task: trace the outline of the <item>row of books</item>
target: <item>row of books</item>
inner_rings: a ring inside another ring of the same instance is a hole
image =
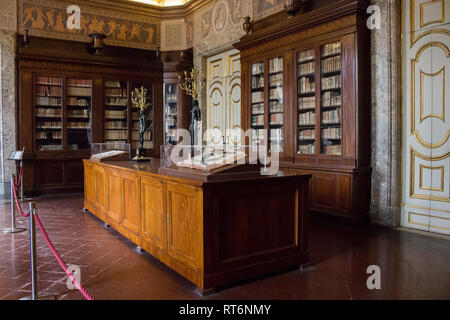
[[[36,128],[41,129],[61,129],[61,122],[59,121],[37,121],[36,124]]]
[[[271,142],[270,152],[272,153],[276,152],[280,153],[283,152],[283,142],[279,142],[275,143],[276,142]]]
[[[252,144],[264,144],[265,136],[265,131],[264,129],[260,129],[258,130],[252,130],[252,137],[251,135]]]
[[[329,146],[323,146],[323,153],[329,155],[341,155],[341,149],[342,151],[341,145],[333,145]]]
[[[166,102],[169,103],[176,103],[177,101],[177,94],[167,94],[166,92]]]
[[[121,84],[120,81],[105,81],[105,84],[104,82],[105,87],[110,88],[121,88]]]
[[[313,97],[308,97],[298,98],[298,108],[299,110],[310,109],[314,109],[315,107],[315,96],[311,96]]]
[[[322,137],[325,139],[341,139],[341,128],[339,127],[330,127],[332,128],[328,128],[322,129]]]
[[[105,131],[104,136],[105,140],[127,140],[128,138],[128,131],[120,130],[115,131],[107,130],[109,131]]]
[[[61,151],[63,150],[63,146],[61,145],[40,145],[39,147],[40,151]]]
[[[256,89],[263,88],[264,86],[264,76],[262,75],[260,76],[256,76],[252,77],[252,89]]]
[[[260,103],[264,102],[264,92],[259,92],[259,91],[257,92],[252,92],[252,103]]]
[[[298,116],[298,123],[300,126],[311,125],[315,125],[316,119],[316,115],[314,111],[309,111],[311,112],[300,113]]]
[[[168,117],[166,120],[166,124],[169,126],[176,126],[177,122],[177,119],[173,117]]]
[[[125,109],[124,111],[120,110],[105,110],[105,118],[125,119],[127,118],[127,112]]]
[[[144,149],[153,149],[153,142],[151,141],[144,141]],[[131,145],[133,149],[137,149],[139,146],[139,141],[133,141],[131,144]]]
[[[89,107],[89,103],[88,99],[81,98],[75,97],[68,97],[67,102],[68,105],[71,106]]]
[[[269,120],[270,118],[270,124],[273,125],[282,125],[283,123],[283,114],[281,113],[273,113],[275,114],[270,114]]]
[[[133,130],[132,135],[132,139],[135,140],[139,140],[139,131],[137,131]],[[151,140],[151,132],[149,131],[145,131],[144,134],[144,140]]]
[[[277,73],[279,74],[271,75],[269,79],[270,85],[272,87],[279,87],[283,86],[283,74],[281,73]]]
[[[68,122],[67,124],[67,128],[70,129],[89,129],[89,123],[85,122]]]
[[[341,43],[339,42],[335,42],[333,43],[327,44],[323,46],[322,52],[322,56],[326,56],[330,55],[337,54],[341,53]]]
[[[329,111],[326,111],[322,112],[322,124],[339,124],[341,121],[341,108],[337,108],[337,109]]]
[[[269,73],[274,73],[283,71],[283,57],[278,57],[280,58],[275,58],[270,60],[269,63]]]
[[[314,93],[315,91],[315,80],[308,77],[303,77],[299,79],[298,80],[298,93],[301,94],[310,93]]]
[[[51,108],[36,108],[35,112],[35,116],[38,117],[61,117],[62,112],[60,108],[59,109]]]
[[[341,79],[340,75],[335,75],[337,76],[333,76],[321,79],[322,88],[323,90],[332,89],[336,89],[341,87]]]
[[[315,49],[312,49],[308,50],[302,51],[297,54],[297,61],[300,62],[308,61],[314,59],[315,59]]]
[[[270,89],[269,96],[270,99],[275,100],[282,100],[283,98],[283,92],[282,88],[277,88],[275,89]]]
[[[322,95],[322,106],[326,107],[339,106],[341,105],[341,94],[337,92],[333,92],[330,91],[326,92]]]
[[[264,124],[264,115],[252,115],[251,120],[252,126],[263,126]]]
[[[91,80],[81,79],[68,79],[67,81],[67,85],[70,86],[87,87],[91,87],[92,84]]]
[[[62,133],[61,131],[45,132],[39,131],[41,132],[36,132],[35,137],[37,139],[42,139],[55,140],[62,139]]]
[[[307,144],[305,145],[298,145],[298,148],[297,153],[300,154],[315,154],[315,144]]]
[[[273,141],[283,141],[283,130],[281,129],[270,129],[270,140]]]
[[[341,56],[335,56],[333,57],[322,60],[322,73],[337,72],[341,70]]]
[[[48,96],[59,97],[62,95],[62,89],[61,87],[45,86],[39,85],[35,87],[36,94],[37,96],[41,96],[48,97]]]
[[[271,101],[270,104],[269,111],[272,113],[279,112],[283,112],[284,106],[282,102],[278,101]]]
[[[106,88],[105,87],[104,92],[105,97],[122,97],[126,98],[127,96],[127,89],[125,88]]]
[[[67,90],[67,95],[70,96],[77,96],[90,97],[91,95],[91,88],[89,87],[68,87]]]
[[[49,106],[60,107],[61,105],[61,98],[45,97],[36,97],[36,106]]]
[[[255,75],[259,74],[264,73],[264,63],[260,62],[262,63],[253,64],[252,67],[252,74]]]
[[[62,83],[62,78],[56,77],[38,76],[36,79],[36,84],[39,85],[61,85]]]
[[[311,62],[298,65],[298,76],[300,76],[314,73],[315,71],[315,62],[313,61]]]
[[[127,129],[127,123],[123,121],[109,121],[105,122],[105,129]]]
[[[89,110],[87,109],[81,109],[79,110],[68,110],[67,112],[67,116],[70,117],[85,118],[89,118]]]
[[[117,106],[126,107],[127,105],[127,98],[111,97],[105,97],[105,105],[108,106]]]
[[[306,129],[308,130],[303,130],[299,131],[298,135],[298,139],[301,140],[315,139],[315,129]]]
[[[252,107],[252,114],[260,114],[264,113],[264,103],[259,103],[261,104],[254,104]]]

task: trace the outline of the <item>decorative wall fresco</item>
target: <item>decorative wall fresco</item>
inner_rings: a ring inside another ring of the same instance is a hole
[[[78,30],[71,30],[66,27],[66,23],[68,16],[66,10],[69,3],[50,1],[22,0],[19,4],[19,33],[28,28],[31,35],[78,41],[89,41],[89,34],[96,33],[102,33],[107,35],[106,44],[131,47],[146,49],[156,49],[158,46],[158,27],[159,21],[153,21],[146,17],[141,17],[137,15],[132,16],[115,12],[109,12],[106,10],[94,10],[84,6],[80,6],[81,10],[81,28]]]
[[[255,20],[260,19],[267,16],[275,13],[279,11],[283,8],[283,0],[253,0],[254,10],[254,18]]]

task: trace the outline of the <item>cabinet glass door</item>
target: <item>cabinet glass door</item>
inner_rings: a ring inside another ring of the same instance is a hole
[[[37,76],[35,80],[35,106],[34,110],[35,114],[35,145],[36,151],[48,151],[63,150],[62,123],[62,77]]]
[[[177,131],[178,125],[178,102],[177,98],[178,92],[178,84],[164,84],[164,115],[165,123],[164,127],[165,133],[165,145],[176,145],[178,141]]]
[[[92,81],[88,79],[67,79],[66,88],[66,110],[67,146],[69,150],[84,150],[89,149],[92,141],[92,135],[91,131],[92,123],[91,119],[92,111]]]
[[[297,83],[298,87],[297,108],[298,121],[297,134],[297,154],[316,154],[316,106],[315,83],[315,49],[311,49],[298,52],[297,55]]]
[[[150,104],[145,111],[145,120],[144,145],[144,149],[149,150],[154,149],[154,115],[153,92],[153,84],[133,83],[131,89],[131,93],[136,89],[140,90],[142,87],[147,90],[146,96],[148,104]],[[133,103],[131,103],[132,109],[132,139],[131,148],[135,150],[139,147],[139,143],[140,109],[136,107]]]
[[[128,143],[128,113],[127,82],[115,81],[104,81],[104,108],[105,112],[104,129],[104,142],[109,143],[119,142],[120,143]]]
[[[264,144],[265,114],[265,103],[264,94],[265,90],[264,83],[265,75],[263,62],[259,62],[251,65],[251,80],[252,84],[251,89],[251,126],[252,132],[251,141],[251,145]]]
[[[341,95],[341,42],[335,42],[321,46],[321,121],[320,125],[321,129],[321,154],[332,155],[342,155],[342,127],[341,116],[342,112]]]
[[[277,57],[269,60],[269,106],[268,119],[270,143],[269,152],[283,152],[283,136],[284,114],[283,87],[283,57]]]

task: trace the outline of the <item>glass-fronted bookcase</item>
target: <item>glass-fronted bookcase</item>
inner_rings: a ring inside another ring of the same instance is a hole
[[[313,26],[304,26],[304,22],[299,16],[280,22],[276,27],[245,36],[234,45],[241,53],[243,80],[242,89],[247,96],[242,101],[242,126],[244,130],[254,129],[247,142],[267,144],[270,151],[280,150],[280,168],[290,173],[312,175],[310,187],[310,201],[312,210],[348,216],[368,214],[369,200],[356,196],[355,191],[360,190],[370,195],[370,120],[370,59],[370,36],[364,27],[351,23],[356,20],[336,16],[336,24],[315,22]],[[283,31],[276,35],[274,29]],[[341,27],[348,24],[348,28]]]
[[[253,129],[250,139],[251,145],[267,145],[269,152],[278,152],[282,153],[284,149],[284,88],[283,84],[284,74],[284,56],[277,56],[271,58],[251,63],[250,68],[251,85],[250,90],[250,128]]]
[[[92,79],[87,79],[71,78],[55,76],[36,75],[34,87],[34,106],[35,152],[58,151],[67,151],[90,150],[92,139]]]
[[[296,151],[298,155],[319,155],[342,156],[342,126],[341,113],[342,107],[341,82],[341,41],[336,41],[314,48],[296,51],[297,104],[297,146]]]

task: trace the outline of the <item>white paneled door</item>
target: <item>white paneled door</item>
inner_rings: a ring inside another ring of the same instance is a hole
[[[403,200],[401,218],[402,226],[437,233],[450,234],[450,81],[449,77],[450,69],[450,0],[403,0],[404,33],[403,38],[403,112],[404,116],[403,161]]]
[[[207,101],[207,112],[208,144],[223,144],[223,142],[233,145],[240,145],[241,113],[241,72],[240,53],[236,50],[232,50],[227,52],[208,58],[207,63],[208,80]]]

